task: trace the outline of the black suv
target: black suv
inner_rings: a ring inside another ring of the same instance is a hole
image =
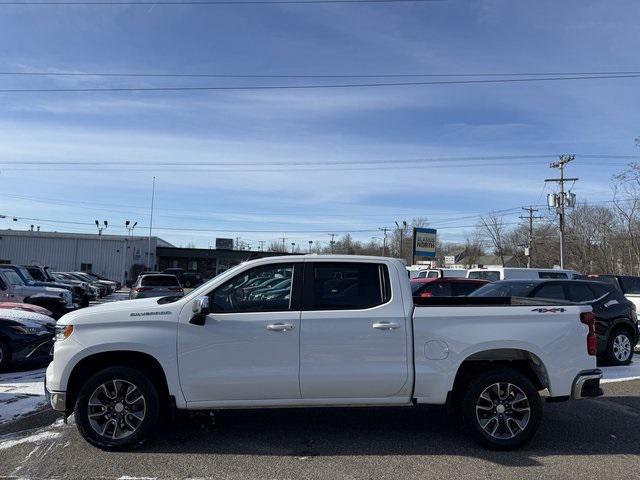
[[[492,283],[481,287],[469,296],[474,297],[478,296],[487,297],[518,297],[541,298],[582,304],[591,306],[596,317],[596,333],[598,340],[598,356],[611,365],[625,365],[631,362],[639,336],[638,323],[635,305],[625,297],[619,289],[608,283],[585,280],[507,280]]]
[[[186,271],[180,268],[167,268],[162,273],[170,274],[175,275],[178,279],[181,285],[186,288],[190,288],[198,286],[203,283],[204,280],[201,275],[197,272]]]

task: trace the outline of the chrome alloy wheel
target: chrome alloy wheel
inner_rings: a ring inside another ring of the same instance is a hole
[[[631,342],[627,335],[623,333],[619,333],[614,339],[613,344],[613,353],[616,359],[621,362],[624,362],[628,360],[631,354]]]
[[[481,428],[492,437],[502,440],[514,438],[526,428],[530,420],[531,410],[528,398],[520,388],[512,383],[493,383],[482,391],[476,403],[476,417]]]
[[[116,379],[104,383],[97,387],[89,399],[88,406],[88,419],[93,430],[101,436],[116,440],[125,438],[136,432],[144,420],[146,411],[146,402],[144,397],[137,386],[126,380]]]

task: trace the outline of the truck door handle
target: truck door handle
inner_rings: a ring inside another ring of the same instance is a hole
[[[277,323],[275,324],[271,324],[267,325],[267,329],[271,331],[286,331],[291,330],[295,327],[291,324]]]
[[[377,322],[372,325],[372,328],[376,329],[387,330],[397,329],[400,328],[400,324],[396,323],[388,322]]]

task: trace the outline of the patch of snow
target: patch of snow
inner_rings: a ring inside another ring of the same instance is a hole
[[[640,379],[640,360],[635,360],[630,365],[622,366],[600,367],[603,372],[603,377],[600,383],[607,383],[627,381]]]
[[[9,373],[0,375],[0,424],[10,421],[38,410],[47,404],[43,386],[45,371],[44,369],[30,371]]]
[[[44,431],[16,439],[0,440],[0,450],[3,450],[11,448],[17,445],[28,443],[41,443],[49,440],[53,440],[59,438],[62,434],[62,432],[50,431]]]

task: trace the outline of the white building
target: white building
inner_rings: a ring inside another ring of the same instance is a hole
[[[157,237],[151,237],[151,243],[148,237],[99,234],[63,233],[39,231],[0,230],[0,264],[36,264],[50,267],[52,271],[87,271],[96,273],[121,282],[134,278],[140,270],[148,265],[152,271],[157,269],[157,261],[156,250],[158,246],[172,247],[173,245]]]

